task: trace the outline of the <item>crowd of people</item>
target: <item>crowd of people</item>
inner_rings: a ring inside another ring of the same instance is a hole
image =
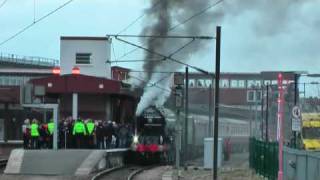
[[[133,138],[133,127],[129,124],[117,124],[116,122],[108,121],[94,120],[90,119],[82,120],[81,118],[74,120],[71,116],[60,121],[58,127],[58,147],[62,149],[66,148],[78,149],[76,148],[85,149],[95,149],[93,148],[101,149],[120,148],[124,148],[129,147]],[[53,147],[53,134],[55,126],[52,119],[47,123],[39,123],[39,121],[34,118],[31,122],[30,119],[26,119],[22,127],[23,133],[23,144],[25,149],[49,149]]]

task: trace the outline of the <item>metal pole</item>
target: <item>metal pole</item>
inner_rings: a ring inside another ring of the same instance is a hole
[[[215,103],[214,126],[214,153],[213,151],[214,154],[213,159],[214,157],[213,172],[213,179],[216,180],[217,180],[217,169],[218,163],[217,159],[218,155],[218,140],[219,114],[219,90],[220,70],[220,60],[221,40],[221,28],[222,27],[218,26],[216,28],[216,53],[215,72],[216,76],[215,77]]]
[[[298,95],[298,74],[294,74],[294,103],[295,107],[297,105]],[[293,145],[295,149],[296,147],[296,143],[297,145],[296,140],[296,135],[297,137],[296,131],[293,131],[293,138],[294,140]]]
[[[283,137],[284,111],[284,93],[283,86],[282,81],[283,83],[283,78],[282,73],[279,73],[278,76],[278,89],[279,93],[278,98],[278,133],[277,133],[279,148],[278,155],[279,165],[278,176],[278,180],[282,180],[283,178]]]
[[[257,137],[258,137],[258,132],[257,134],[258,130],[257,132],[258,129],[257,127],[258,123],[257,121],[258,119],[258,102],[257,98],[258,90],[256,87],[255,92],[255,121],[254,128],[255,128],[254,132],[254,136]]]
[[[252,122],[253,116],[252,109],[252,105],[250,102],[249,108],[250,112],[250,116],[249,127],[250,128],[249,131],[249,136],[251,139],[252,135]]]
[[[181,139],[181,130],[179,122],[180,124],[180,111],[178,108],[177,113],[176,129],[176,138],[175,136],[176,140],[175,138],[176,146],[176,167],[178,170],[179,172],[180,166],[180,155]]]
[[[265,117],[266,121],[266,135],[265,139],[266,137],[266,141],[267,143],[269,139],[268,135],[269,137],[268,133],[269,135],[268,128],[268,122],[269,108],[269,85],[265,86],[267,87],[266,102],[266,119]]]
[[[53,149],[56,150],[58,149],[58,106],[57,106],[53,108],[53,114],[54,126],[53,141]]]
[[[212,84],[210,84],[209,89],[209,128],[208,126],[209,130],[208,133],[208,137],[212,137],[213,133],[212,135]]]
[[[185,70],[185,129],[184,134],[185,132],[184,137],[184,161],[186,161],[188,156],[188,123],[189,107],[189,100],[188,95],[189,97],[188,93],[189,89],[189,76],[188,67],[186,67]]]
[[[263,141],[264,136],[263,132],[264,128],[264,123],[263,125],[264,120],[263,122],[264,116],[264,112],[263,114],[264,110],[264,86],[262,86],[261,93],[262,91],[261,98],[262,96],[261,101],[261,138]]]

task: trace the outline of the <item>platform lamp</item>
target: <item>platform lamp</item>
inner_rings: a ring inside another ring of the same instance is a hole
[[[80,73],[80,68],[76,66],[74,68],[73,66],[72,73],[74,75],[79,75]]]
[[[55,67],[52,69],[52,73],[55,75],[60,75],[61,71],[60,67],[56,66],[58,67]]]

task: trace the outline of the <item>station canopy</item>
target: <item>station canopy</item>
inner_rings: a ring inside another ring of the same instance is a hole
[[[55,75],[48,77],[38,79],[34,79],[30,81],[33,85],[38,86],[44,86],[47,93],[54,93],[58,94],[67,93],[75,93],[98,94],[119,94],[122,84],[120,81],[113,80],[104,78],[84,75],[78,74],[77,75],[71,74],[66,75]]]

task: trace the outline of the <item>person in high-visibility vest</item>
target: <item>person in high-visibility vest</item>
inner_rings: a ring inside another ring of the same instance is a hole
[[[54,129],[55,125],[54,124],[53,119],[50,119],[50,122],[47,124],[49,137],[49,148],[53,148],[53,137]]]
[[[80,118],[74,123],[73,129],[73,133],[72,133],[75,137],[76,142],[75,145],[76,143],[76,148],[84,148],[83,143],[84,145],[84,138],[87,133],[86,132],[85,124],[84,124]]]
[[[39,131],[39,127],[38,123],[36,119],[34,119],[33,118],[32,123],[30,127],[31,135],[31,148],[34,149],[38,149],[39,147],[39,138],[40,134]]]
[[[87,141],[87,148],[91,148],[90,149],[94,148],[94,139],[95,129],[95,125],[92,119],[89,119],[86,124],[86,129],[88,133],[88,135],[86,139]]]

